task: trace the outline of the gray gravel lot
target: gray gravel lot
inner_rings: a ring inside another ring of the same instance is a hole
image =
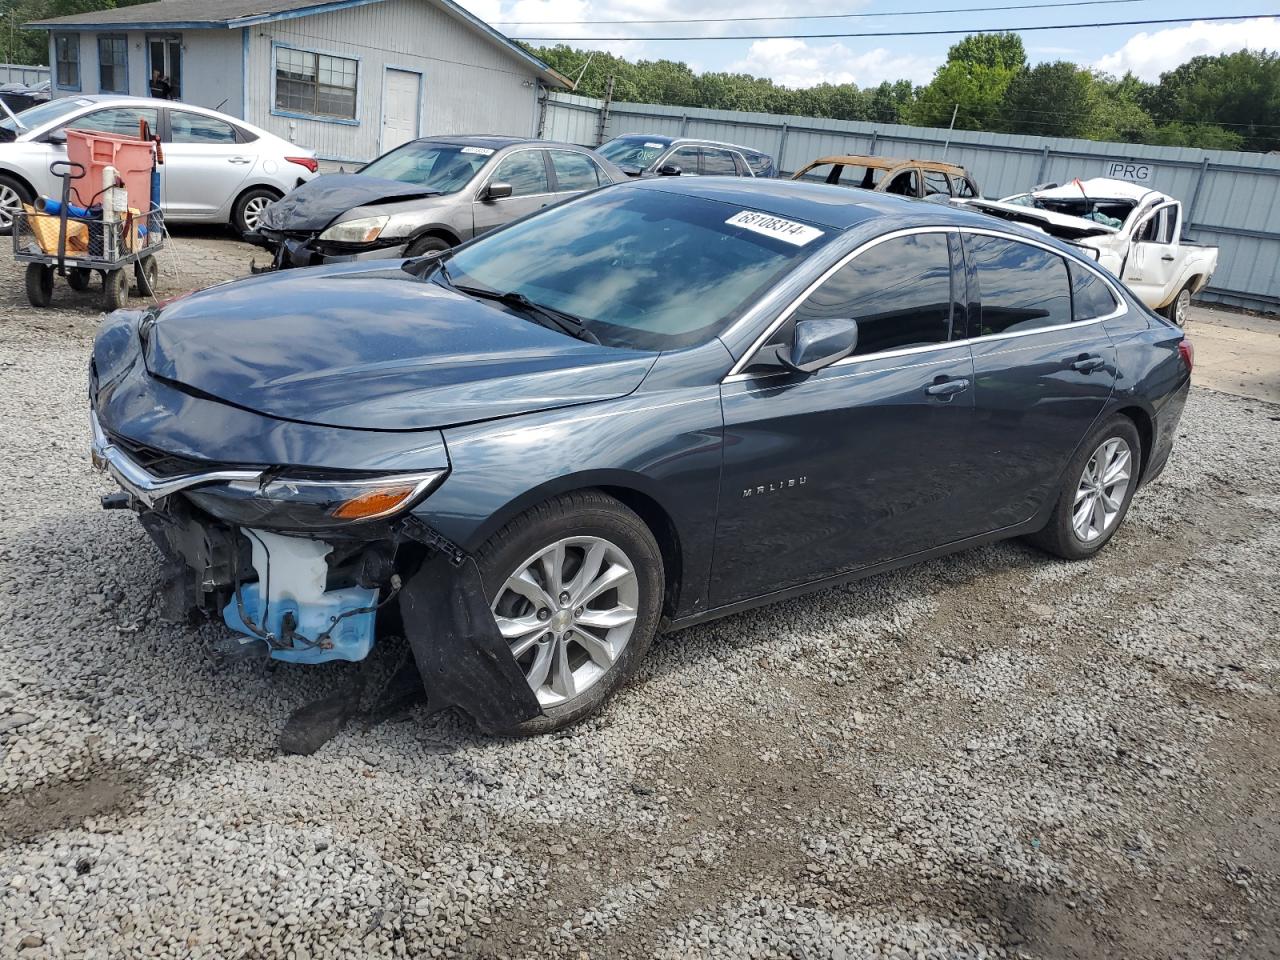
[[[1136,499],[1125,529],[1094,562],[1067,565],[1017,543],[997,545],[660,638],[637,679],[598,717],[564,734],[521,742],[484,738],[458,719],[413,713],[370,728],[353,727],[312,757],[280,756],[274,741],[287,714],[336,681],[336,669],[212,665],[202,646],[221,631],[178,628],[153,618],[157,557],[131,514],[100,511],[96,497],[112,488],[87,465],[83,374],[95,315],[63,285],[56,308],[33,318],[8,263],[0,275],[0,647],[0,957],[552,957],[1273,957],[1280,953],[1280,576],[1280,407],[1195,389],[1171,467]],[[248,261],[248,247],[196,236],[206,276],[232,275]]]

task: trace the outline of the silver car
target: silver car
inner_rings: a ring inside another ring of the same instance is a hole
[[[417,139],[394,149],[352,174],[328,174],[313,180],[267,208],[259,228],[245,238],[273,251],[275,268],[316,265],[328,262],[421,255],[446,248],[582,192],[628,179],[619,168],[589,149],[567,143],[497,136],[460,136]]]
[[[291,143],[247,123],[212,110],[169,100],[123,96],[87,95],[52,100],[11,116],[0,111],[0,228],[9,228],[12,208],[39,195],[60,196],[62,182],[48,170],[51,163],[66,158],[66,128],[136,136],[142,119],[162,140],[161,201],[167,221],[229,223],[241,233],[256,227],[266,206],[316,175],[319,166],[313,151]]]

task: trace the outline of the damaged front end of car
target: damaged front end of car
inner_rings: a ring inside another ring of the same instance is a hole
[[[254,653],[294,664],[365,661],[382,633],[404,634],[430,710],[459,706],[488,732],[503,732],[542,712],[496,627],[474,560],[412,512],[450,473],[440,433],[321,432],[306,424],[278,421],[195,394],[147,373],[143,358],[151,314],[117,314],[109,318],[100,334],[90,373],[91,459],[96,468],[114,478],[121,492],[102,497],[104,508],[132,509],[165,558],[159,615],[172,622],[221,621],[235,638],[220,648],[220,656]],[[332,469],[323,461],[350,457],[352,447],[334,448],[335,435],[361,450],[377,467],[362,471]],[[346,715],[359,693],[339,695]],[[198,445],[219,458],[192,455]]]

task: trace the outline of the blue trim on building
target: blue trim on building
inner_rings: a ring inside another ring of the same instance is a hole
[[[241,119],[248,120],[248,93],[249,79],[248,75],[250,46],[250,34],[248,29],[241,29],[242,37],[242,88]]]
[[[364,70],[363,57],[344,52],[304,47],[273,40],[271,44],[271,115],[304,120],[350,126],[360,126],[360,99]],[[276,51],[280,48],[288,49],[325,56],[355,61],[357,63],[355,95],[355,117],[350,119],[282,110],[276,107],[277,60]]]

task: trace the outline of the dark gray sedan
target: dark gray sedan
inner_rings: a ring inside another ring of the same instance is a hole
[[[444,250],[481,233],[588,190],[628,179],[614,164],[584,147],[566,143],[493,136],[422,138],[393,149],[352,174],[329,174],[303,185],[265,210],[260,227],[245,238],[273,251],[274,267],[307,266],[331,262],[410,256]]]

